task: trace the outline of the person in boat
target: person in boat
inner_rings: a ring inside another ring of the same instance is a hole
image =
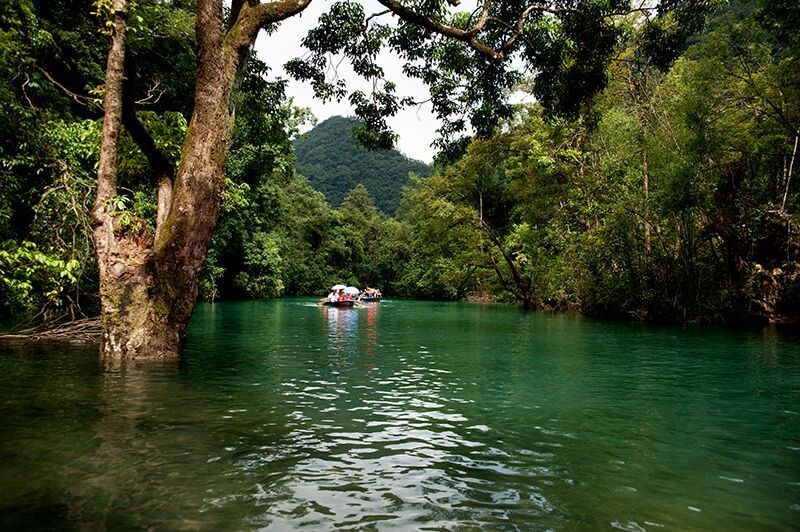
[[[359,299],[375,299],[380,297],[380,291],[375,288],[366,287],[360,294]]]
[[[327,297],[327,301],[329,302],[333,302],[337,301],[337,294],[333,291],[331,291]]]

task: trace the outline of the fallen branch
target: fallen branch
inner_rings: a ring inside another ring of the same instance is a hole
[[[101,325],[99,316],[92,318],[84,318],[56,325],[46,326],[40,326],[4,334],[0,334],[0,341],[9,340],[36,341],[51,341],[96,343],[100,342]]]

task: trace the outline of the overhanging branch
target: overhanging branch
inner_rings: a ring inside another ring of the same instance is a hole
[[[268,24],[278,22],[284,20],[301,12],[311,3],[311,0],[279,0],[262,4],[258,4],[252,7],[253,16],[255,16],[261,27]]]
[[[389,9],[399,17],[407,22],[415,24],[442,35],[447,36],[466,43],[475,50],[492,58],[499,60],[505,58],[495,50],[481,42],[473,33],[444,23],[436,19],[425,16],[405,6],[397,0],[377,0],[383,5]]]
[[[254,41],[259,31],[266,26],[289,18],[301,12],[310,4],[312,0],[278,0],[267,3],[260,3],[242,2],[238,16],[228,32],[238,46],[247,46]]]
[[[524,27],[527,19],[533,12],[546,13],[560,15],[568,13],[580,13],[580,10],[573,8],[559,8],[537,3],[528,6],[513,26],[514,33],[499,48],[495,49],[481,41],[477,36],[489,20],[496,20],[490,15],[492,0],[484,0],[480,18],[469,30],[464,30],[427,16],[421,14],[405,6],[398,0],[377,0],[403,20],[415,24],[442,35],[447,36],[466,43],[475,50],[493,59],[501,61],[507,58],[509,52],[518,39],[524,34]]]

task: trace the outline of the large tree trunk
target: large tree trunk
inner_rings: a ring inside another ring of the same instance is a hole
[[[173,184],[163,176],[159,184],[158,241],[143,227],[121,227],[117,216],[101,205],[96,210],[106,221],[95,231],[100,273],[103,332],[101,350],[103,355],[110,358],[149,359],[175,358],[180,355],[182,344],[196,300],[199,273],[208,250],[219,209],[228,145],[232,135],[233,117],[232,93],[239,66],[246,58],[223,43],[221,2],[198,2],[197,32],[199,52],[199,63],[195,107],[184,144],[183,156]],[[115,47],[117,38],[124,40],[124,30],[113,35],[107,77],[111,77],[120,59]],[[113,122],[116,109],[106,106],[106,121]],[[107,80],[107,101],[112,90]],[[124,61],[124,43],[120,45]]]
[[[116,194],[116,157],[122,110],[125,49],[125,18],[126,0],[114,0],[115,17],[107,68],[104,131],[98,175],[98,195],[94,210],[95,225],[94,236],[99,265],[102,313],[101,355],[110,359],[156,360],[178,358],[197,296],[199,274],[207,253],[219,211],[227,154],[234,122],[234,101],[237,85],[260,28],[293,15],[306,7],[311,0],[280,0],[266,5],[236,0],[232,3],[231,24],[223,30],[222,2],[218,0],[197,0],[198,68],[194,110],[184,144],[183,155],[173,181],[167,174],[159,177],[157,226],[154,237],[147,230],[144,221],[133,220],[128,212],[126,224],[114,209]]]

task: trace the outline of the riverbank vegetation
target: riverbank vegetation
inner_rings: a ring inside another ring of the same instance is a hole
[[[797,153],[800,124],[800,44],[795,29],[800,20],[796,3],[788,1],[732,1],[716,9],[704,31],[695,22],[691,36],[652,32],[634,13],[616,22],[622,37],[608,65],[606,89],[584,102],[563,91],[583,89],[560,80],[517,80],[514,89],[544,102],[515,105],[493,133],[446,148],[431,177],[412,176],[393,218],[379,211],[369,190],[359,184],[333,209],[296,169],[292,140],[310,116],[286,97],[284,81],[267,81],[268,67],[253,57],[242,77],[217,226],[199,278],[199,295],[208,300],[258,298],[320,293],[333,281],[381,287],[388,296],[442,299],[478,298],[517,302],[530,308],[577,309],[594,315],[672,321],[761,321],[800,314],[800,241],[798,235]],[[99,276],[92,241],[92,210],[102,131],[102,98],[108,44],[95,19],[76,2],[14,0],[1,6],[0,175],[0,311],[5,317],[55,321],[99,313]],[[156,233],[159,183],[178,166],[192,113],[196,60],[193,1],[141,2],[129,26],[127,93],[138,111],[123,111],[124,128],[118,152],[118,193],[103,207],[113,214],[117,230],[134,243]],[[560,99],[566,104],[567,112],[554,114],[549,104]]]
[[[719,9],[707,27],[668,68],[640,55],[640,36],[632,32],[611,69],[609,87],[574,121],[549,119],[538,105],[522,106],[497,136],[472,142],[463,158],[407,191],[405,215],[415,237],[410,263],[419,284],[403,287],[410,295],[460,298],[476,290],[542,308],[575,308],[601,316],[629,316],[671,321],[759,321],[800,310],[800,281],[796,183],[798,130],[800,126],[800,43],[790,29],[798,20],[797,4],[732,2]]]

